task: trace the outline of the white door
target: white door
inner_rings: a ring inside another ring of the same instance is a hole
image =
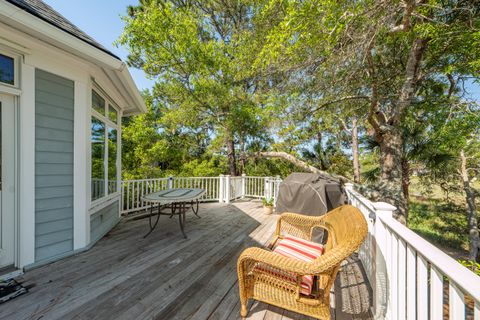
[[[15,179],[15,164],[16,160],[15,153],[15,119],[14,100],[13,96],[0,94],[0,221],[1,225],[0,230],[0,268],[6,267],[14,265],[15,259]]]

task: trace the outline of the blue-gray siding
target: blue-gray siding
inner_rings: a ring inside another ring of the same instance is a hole
[[[101,209],[90,217],[90,241],[95,242],[105,235],[108,231],[116,225],[119,220],[119,202],[115,200],[115,202]]]
[[[35,261],[40,262],[46,260],[51,260],[58,256],[62,256],[73,251],[73,152],[74,104],[74,82],[50,73],[37,69],[35,75],[35,134],[36,138],[35,149]]]

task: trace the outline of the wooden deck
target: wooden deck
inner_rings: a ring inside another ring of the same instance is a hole
[[[18,280],[31,287],[30,293],[0,305],[0,319],[201,319],[239,319],[239,303],[236,276],[236,260],[241,251],[248,246],[262,246],[269,241],[275,227],[276,215],[264,216],[260,202],[246,201],[225,205],[214,203],[200,205],[200,219],[188,214],[186,229],[189,239],[182,239],[177,220],[162,216],[157,229],[146,239],[141,238],[147,230],[148,221],[144,220],[123,221],[89,251],[28,272]],[[335,319],[372,319],[369,311],[370,291],[365,281],[361,265],[355,257],[351,257],[344,265],[337,279],[332,303],[335,307],[332,313]],[[250,304],[249,319],[312,319],[257,302]]]

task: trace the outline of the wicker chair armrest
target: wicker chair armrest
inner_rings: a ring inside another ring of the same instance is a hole
[[[311,274],[312,269],[312,265],[306,262],[282,256],[274,252],[255,247],[251,247],[244,250],[241,254],[238,260],[238,268],[242,268],[243,272],[247,272],[258,262],[265,264],[284,271],[289,272],[295,273],[301,275]]]

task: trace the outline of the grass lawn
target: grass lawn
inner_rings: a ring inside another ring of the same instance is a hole
[[[411,199],[408,223],[408,227],[432,243],[446,250],[448,254],[456,258],[466,258],[468,251],[467,217],[464,207],[460,207],[455,204],[442,202],[443,201],[433,200],[428,201]]]
[[[412,195],[410,199],[410,207],[408,223],[409,228],[437,246],[445,250],[445,252],[456,259],[465,259],[468,255],[468,251],[469,245],[468,240],[467,215],[465,201],[462,194],[449,194],[449,201],[446,201],[446,197],[442,190],[437,186],[430,187],[428,190],[413,178],[410,191]]]

